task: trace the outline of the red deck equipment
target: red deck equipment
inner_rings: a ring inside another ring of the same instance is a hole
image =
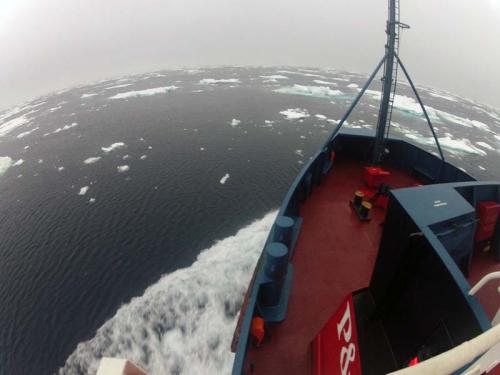
[[[493,201],[480,201],[477,205],[477,215],[478,221],[477,230],[475,236],[475,241],[477,242],[484,241],[493,237],[496,225],[500,211],[500,203]]]
[[[383,169],[379,167],[364,167],[364,181],[367,186],[371,188],[378,188],[379,184],[386,183],[390,172]]]

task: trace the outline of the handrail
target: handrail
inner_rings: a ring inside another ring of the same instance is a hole
[[[387,375],[440,375],[451,374],[469,364],[481,355],[488,351],[500,342],[500,325],[497,325],[472,339],[461,344],[448,351],[424,361],[414,366],[392,372]]]
[[[470,289],[469,294],[470,295],[475,295],[484,285],[490,281],[498,279],[500,279],[500,271],[495,271],[497,272],[493,272],[486,275]]]

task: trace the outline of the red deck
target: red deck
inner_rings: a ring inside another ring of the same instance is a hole
[[[295,270],[292,290],[286,319],[283,323],[272,326],[270,330],[270,339],[259,349],[249,349],[248,362],[254,364],[255,374],[308,374],[311,370],[310,342],[337,308],[347,293],[368,286],[375,260],[382,231],[382,224],[384,212],[374,207],[371,222],[361,222],[348,205],[356,190],[363,186],[363,175],[362,164],[355,161],[340,161],[335,162],[335,169],[327,175],[322,183],[301,208],[303,222],[292,262]],[[391,175],[388,182],[393,187],[403,187],[413,185],[416,181],[404,173],[389,168]],[[345,251],[349,251],[349,256],[345,256]]]
[[[314,189],[314,193],[301,207],[303,222],[292,262],[295,270],[292,290],[286,319],[283,323],[270,326],[269,337],[260,348],[249,348],[247,363],[252,365],[254,374],[311,374],[311,352],[310,343],[325,323],[336,310],[348,291],[353,291],[368,286],[374,264],[381,235],[384,211],[375,207],[372,211],[372,220],[368,222],[360,222],[348,203],[356,190],[363,186],[363,171],[360,162],[337,160],[333,171],[326,176],[322,184]],[[486,258],[482,253],[474,259],[471,278],[474,283],[484,273],[500,269],[499,265]],[[394,188],[410,186],[418,181],[401,171],[387,168],[391,173],[388,183]],[[494,314],[496,308],[490,298],[487,309],[489,314]],[[487,289],[478,296],[483,300]]]

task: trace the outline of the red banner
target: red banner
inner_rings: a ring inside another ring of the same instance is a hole
[[[352,296],[350,293],[340,306],[336,312],[317,335],[313,342],[313,374],[318,375],[357,375],[361,374],[361,368],[358,344],[355,315],[352,300]]]

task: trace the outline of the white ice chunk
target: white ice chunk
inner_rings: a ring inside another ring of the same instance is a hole
[[[322,80],[316,80],[318,79],[314,80],[313,81],[313,82],[320,85],[325,85],[336,86],[339,85],[335,82],[326,81]]]
[[[93,164],[99,161],[102,158],[99,156],[95,157],[90,157],[84,160],[83,163],[86,164]]]
[[[352,83],[346,86],[349,88],[357,88],[360,86],[356,85],[358,84]]]
[[[17,135],[17,138],[22,138],[26,136],[39,129],[39,127],[36,127],[28,131],[23,132]]]
[[[126,147],[125,143],[121,142],[116,142],[107,147],[101,147],[101,150],[106,153],[109,153],[117,149]]]
[[[41,164],[45,161],[43,159],[39,159],[38,162],[38,164]]]
[[[24,160],[22,159],[17,160],[16,162],[14,162],[12,166],[19,166],[23,164],[24,162]]]
[[[315,117],[321,120],[325,120],[328,118],[324,115],[320,114],[316,114]]]
[[[84,196],[88,191],[89,190],[89,186],[84,186],[80,188],[78,195]]]
[[[61,166],[57,168],[57,171],[60,172],[64,170],[65,168],[62,166]]]
[[[1,157],[0,158],[0,176],[4,174],[13,164],[13,159],[7,156],[3,156]]]
[[[90,198],[89,201],[90,204],[92,204],[96,202],[96,199],[94,198]]]
[[[328,87],[324,86],[307,86],[295,84],[296,85],[284,87],[274,90],[276,92],[284,94],[300,95],[320,98],[329,99],[343,95],[343,92],[339,90],[334,90]]]
[[[238,126],[241,122],[241,120],[233,118],[231,122],[230,123],[231,126],[234,127]]]
[[[8,134],[19,127],[20,127],[27,124],[32,120],[25,115],[21,116],[17,117],[7,121],[0,123],[0,136],[4,136]]]
[[[119,93],[113,96],[109,97],[109,99],[121,99],[136,98],[162,94],[173,91],[180,88],[174,85],[169,86],[159,87],[136,91],[131,91],[127,92]]]
[[[66,125],[65,125],[62,127],[57,128],[53,133],[56,134],[62,131],[70,129],[75,127],[78,126],[78,123],[74,122],[73,123]]]
[[[81,95],[81,99],[83,99],[91,97],[98,95],[97,93],[86,93]]]
[[[145,160],[147,157],[147,155],[143,155],[139,158],[142,160]]]
[[[296,108],[294,109],[289,109],[279,112],[288,120],[297,120],[306,118],[310,116],[307,110],[305,109]]]
[[[130,170],[130,167],[127,165],[120,165],[122,166],[118,166],[117,169],[119,173],[123,173],[126,172]]]
[[[220,180],[220,184],[225,184],[227,180],[228,180],[230,176],[229,173],[226,173]]]

